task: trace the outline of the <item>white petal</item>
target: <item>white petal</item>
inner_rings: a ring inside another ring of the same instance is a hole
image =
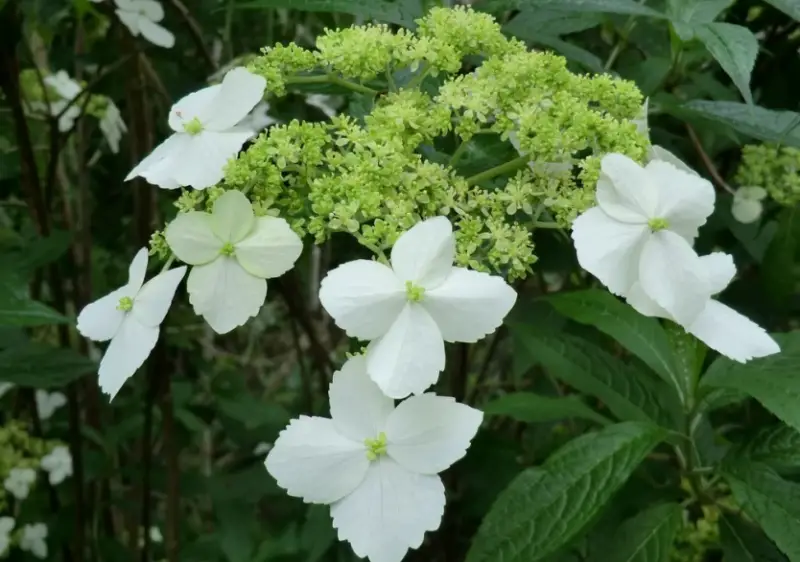
[[[615,153],[604,156],[601,163],[601,173],[596,190],[596,200],[601,209],[608,215],[616,220],[628,223],[646,223],[648,218],[652,218],[657,202],[657,193],[650,177],[642,167],[627,156]]]
[[[146,274],[148,262],[148,252],[147,248],[141,248],[137,253],[129,266],[128,275],[128,280],[127,289],[134,293],[134,294],[139,291],[143,284]]]
[[[408,303],[385,335],[371,342],[367,351],[367,372],[387,396],[398,399],[403,398],[411,394],[421,394],[435,382],[445,365],[445,356],[444,341],[435,321],[421,305],[414,303]]]
[[[466,405],[460,404],[450,397],[442,397],[430,394],[411,397],[399,404],[386,423],[387,451],[389,456],[410,471],[426,474],[436,474],[446,469],[464,456],[483,419],[483,413]]]
[[[235,255],[241,266],[254,276],[265,278],[275,278],[290,270],[302,253],[303,245],[299,236],[295,233],[284,219],[272,217],[258,217],[256,221],[255,227],[244,240],[236,244]]]
[[[645,293],[663,308],[681,325],[688,325],[699,315],[711,295],[710,285],[699,257],[684,238],[668,230],[662,230],[651,235],[644,247],[639,270],[641,286]]]
[[[678,233],[689,241],[693,241],[697,234],[699,227],[705,223],[708,216],[713,212],[715,197],[713,185],[708,181],[696,174],[686,172],[667,162],[655,160],[647,164],[646,171],[658,189],[658,205],[652,217],[666,218],[669,223],[669,229]]]
[[[651,146],[648,161],[658,160],[666,162],[671,164],[680,170],[696,176],[700,175],[699,174],[666,148],[657,145],[655,146]]]
[[[708,255],[700,257],[700,262],[705,274],[711,294],[716,294],[721,292],[729,285],[736,273],[736,267],[731,255],[720,252],[715,252]]]
[[[222,80],[221,88],[210,105],[208,121],[204,124],[211,130],[223,131],[236,125],[245,118],[250,111],[263,99],[263,95],[266,84],[266,80],[262,77],[251,73],[243,67],[238,67],[229,71]]]
[[[127,313],[118,309],[119,301],[124,297],[133,298],[135,293],[130,292],[126,286],[116,290],[85,306],[77,317],[77,329],[84,337],[99,342],[109,340],[115,336]]]
[[[501,277],[462,268],[453,268],[444,283],[430,291],[426,291],[421,303],[436,323],[445,341],[473,343],[496,330],[515,303],[517,294]]]
[[[266,298],[267,288],[266,281],[248,274],[233,258],[221,256],[213,262],[192,268],[187,281],[190,302],[197,314],[202,316],[217,334],[224,334],[245,323],[259,312]]]
[[[118,8],[115,12],[120,20],[128,29],[133,36],[137,36],[140,31],[139,21],[142,19],[141,16],[135,13],[119,9]]]
[[[362,356],[354,356],[347,361],[338,372],[334,373],[333,380],[329,388],[329,396],[331,415],[334,425],[341,434],[360,443],[367,439],[375,439],[385,428],[386,420],[394,409],[394,401],[383,394],[380,389],[369,377],[366,370],[366,359]]]
[[[370,466],[365,479],[354,492],[332,505],[331,512],[334,527],[338,529],[338,538],[350,543],[357,556],[369,558],[369,562],[401,562],[409,548],[417,548],[422,544],[425,532],[436,530],[441,523],[445,502],[444,486],[438,476],[417,474],[408,471],[388,457],[382,457]]]
[[[286,489],[290,496],[302,498],[305,502],[329,504],[351,493],[364,479],[370,463],[366,455],[366,448],[363,442],[354,441],[339,434],[332,421],[326,418],[302,416],[293,420],[280,434],[265,461],[266,469],[276,480],[280,487]]]
[[[319,294],[321,304],[334,320],[349,336],[365,340],[372,340],[385,334],[398,316],[407,301],[405,287],[390,268],[380,263],[366,260],[356,260],[344,264],[330,271],[322,281]]]
[[[175,156],[181,157],[190,137],[185,134],[174,134],[158,146],[133,169],[123,181],[127,181],[140,176],[150,183],[165,189],[174,189],[180,187],[180,183],[172,176],[172,161]]]
[[[181,133],[185,132],[184,125],[195,119],[200,120],[202,125],[207,122],[209,115],[209,108],[213,99],[216,97],[221,88],[221,85],[213,85],[188,94],[179,100],[171,107],[168,119],[169,126],[176,132]]]
[[[670,314],[644,292],[640,283],[636,281],[626,296],[626,302],[641,314],[645,316],[671,319]]]
[[[583,213],[572,223],[572,236],[580,265],[607,286],[611,292],[620,295],[626,294],[639,277],[639,264],[642,248],[648,238],[650,231],[646,225],[630,224],[617,221],[605,214],[598,206]]]
[[[211,217],[211,226],[215,235],[222,241],[236,244],[245,238],[253,228],[255,221],[255,216],[250,202],[244,194],[237,190],[228,190],[215,200]]]
[[[727,306],[715,300],[710,300],[704,310],[692,324],[686,330],[702,341],[711,348],[736,361],[744,363],[752,359],[766,356],[780,352],[779,346],[768,334],[765,330],[744,316]]]
[[[429,289],[433,289],[444,281],[452,268],[455,251],[455,240],[450,221],[444,217],[435,217],[418,223],[399,237],[392,249],[391,258],[392,268],[399,279],[403,281],[411,281],[416,285]]]
[[[224,177],[224,168],[228,161],[236,156],[243,145],[250,138],[251,133],[246,131],[222,132],[204,131],[196,135],[185,135],[189,140],[180,158],[175,157],[172,161],[174,167],[173,176],[181,185],[191,186],[196,189],[204,189],[217,183]]]
[[[157,23],[148,19],[141,19],[139,24],[141,35],[152,44],[165,48],[170,48],[174,46],[175,42],[175,36],[168,30]]]
[[[731,210],[734,218],[741,223],[748,224],[757,221],[763,213],[763,205],[761,201],[750,199],[734,197]]]
[[[165,16],[162,4],[155,0],[138,0],[137,7],[144,16],[149,20],[155,22],[161,21]]]
[[[126,380],[132,376],[142,365],[150,354],[156,343],[159,335],[159,328],[146,326],[139,323],[133,315],[128,314],[107,349],[101,361],[99,369],[99,386],[104,393],[108,394],[110,400],[114,398]]]
[[[636,118],[631,121],[637,126],[637,132],[646,138],[650,138],[649,132],[650,132],[648,123],[649,105],[649,98],[646,98],[639,113]]]
[[[142,325],[153,327],[158,327],[163,321],[170,307],[176,291],[186,272],[186,266],[181,266],[159,274],[145,284],[135,298],[131,312]]]
[[[211,217],[207,212],[191,211],[187,213],[179,213],[173,221],[169,223],[165,231],[165,239],[173,253],[182,261],[191,265],[201,265],[212,261],[218,257],[224,244],[213,232]]]

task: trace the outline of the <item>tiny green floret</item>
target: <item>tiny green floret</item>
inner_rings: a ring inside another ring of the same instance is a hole
[[[196,117],[191,120],[185,123],[184,124],[184,131],[191,135],[196,135],[202,132],[204,128],[203,125],[197,117]]]
[[[423,300],[425,289],[422,287],[415,285],[410,281],[406,281],[406,289],[407,299],[411,302],[419,302]]]
[[[127,312],[131,310],[133,306],[133,300],[129,297],[122,297],[119,301],[117,308],[118,310]]]
[[[229,257],[234,255],[235,253],[235,248],[233,244],[229,242],[224,244],[222,248],[220,250],[220,254],[224,256],[228,256]]]
[[[374,461],[387,453],[387,438],[385,433],[381,432],[376,439],[365,439],[364,442],[367,448],[366,455],[370,461]]]
[[[648,221],[648,225],[653,232],[657,232],[669,228],[669,221],[664,218],[653,218]]]

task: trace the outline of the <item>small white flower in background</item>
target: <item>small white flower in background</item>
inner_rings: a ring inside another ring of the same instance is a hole
[[[256,132],[260,131],[274,124],[280,123],[280,120],[269,115],[270,106],[268,102],[262,101],[256,105],[250,113],[240,124],[240,126],[253,131]]]
[[[455,242],[451,224],[446,217],[436,217],[419,223],[399,237],[392,250],[390,267],[375,261],[357,260],[346,263],[329,272],[322,281],[319,295],[321,303],[335,321],[349,336],[370,341],[366,357],[368,373],[386,395],[396,399],[422,393],[436,381],[445,364],[445,342],[475,342],[496,330],[515,303],[517,293],[500,277],[453,266]]]
[[[334,96],[323,94],[311,94],[306,97],[306,103],[311,106],[316,108],[323,112],[328,118],[333,118],[338,114],[338,110],[344,102],[340,96]]]
[[[190,301],[196,313],[204,318],[215,332],[224,334],[243,324],[258,313],[265,301],[267,292],[267,279],[278,277],[292,268],[302,252],[302,241],[285,220],[271,216],[255,217],[251,203],[241,191],[232,190],[224,193],[214,202],[213,213],[195,211],[180,214],[166,227],[165,238],[170,248],[180,260],[193,266],[188,276],[187,285]]]
[[[172,106],[169,116],[169,125],[174,133],[133,169],[124,181],[140,176],[150,183],[166,189],[173,189],[183,186],[190,186],[196,189],[204,189],[217,183],[224,177],[224,168],[228,160],[236,156],[243,145],[256,131],[242,123],[251,111],[262,99],[266,83],[263,77],[257,76],[240,67],[233,69],[226,74],[221,84],[208,87],[188,95]]]
[[[56,410],[60,408],[66,404],[66,399],[65,395],[59,392],[48,393],[47,391],[39,389],[35,393],[35,398],[38,415],[41,420],[47,420],[54,414]]]
[[[17,467],[10,470],[8,475],[4,481],[4,488],[18,500],[23,500],[27,498],[31,487],[36,479],[36,470],[29,468],[21,468]]]
[[[162,4],[155,0],[114,0],[117,8],[116,13],[120,20],[128,29],[133,36],[140,35],[152,44],[166,48],[174,46],[175,38],[172,33],[159,24],[165,16]]]
[[[4,556],[9,549],[11,540],[11,533],[15,526],[15,521],[12,517],[2,516],[0,519],[0,557]]]
[[[177,288],[186,273],[185,265],[159,274],[144,284],[148,260],[148,251],[143,247],[135,256],[129,268],[129,279],[126,285],[87,305],[80,313],[77,320],[78,331],[85,337],[95,341],[111,341],[101,361],[99,368],[99,387],[113,399],[124,383],[145,361],[154,347],[159,336],[160,326],[168,311]]]
[[[658,145],[654,145],[650,142],[647,158],[647,162],[658,160],[670,163],[679,169],[697,176],[698,174],[673,153],[665,148]],[[649,98],[647,98],[644,103],[640,114],[637,118],[633,120],[637,127],[638,132],[644,136],[650,141],[650,130],[648,122],[649,106]]]
[[[734,195],[732,205],[732,215],[738,222],[747,224],[757,221],[763,213],[763,205],[762,200],[766,198],[767,194],[766,189],[752,185],[751,187],[741,187],[737,189]]]
[[[108,143],[111,150],[115,154],[119,152],[119,144],[124,133],[128,131],[118,107],[108,98],[106,110],[99,122],[99,126]]]
[[[686,172],[669,163],[657,160],[650,162],[644,169],[625,155],[611,153],[602,159],[602,169],[596,192],[597,205],[582,214],[572,224],[572,235],[580,265],[606,285],[613,294],[628,296],[635,282],[639,282],[642,290],[682,325],[688,325],[698,317],[712,292],[699,257],[692,247],[699,228],[713,211],[715,196],[713,186],[701,177]]]
[[[51,116],[58,116],[82,91],[80,84],[70,78],[65,71],[61,70],[46,77],[42,80],[62,98],[57,100],[49,99]],[[71,105],[67,111],[60,118],[58,123],[59,131],[66,132],[72,129],[76,120],[81,114],[81,108],[79,102]]]
[[[20,549],[27,551],[37,558],[42,559],[46,559],[48,554],[48,549],[46,540],[48,535],[48,531],[47,527],[44,523],[28,524],[22,527],[19,542]]]
[[[163,536],[159,528],[155,526],[150,526],[148,533],[151,543],[159,544],[163,542]],[[140,529],[139,539],[138,543],[140,548],[144,546],[144,537],[141,531],[144,529]]]
[[[281,433],[265,462],[267,470],[290,496],[302,498],[305,502],[331,505],[331,515],[340,540],[348,541],[356,554],[373,562],[400,562],[410,548],[417,548],[422,544],[425,532],[436,530],[440,526],[445,504],[445,491],[439,474],[464,456],[482,421],[483,413],[454,400],[429,393],[409,398],[397,406],[367,377],[365,357],[357,356],[348,360],[334,376],[329,391],[331,418],[301,416],[293,421]]]
[[[1,382],[0,383],[0,398],[1,398],[14,387],[13,383]]]
[[[264,442],[260,442],[254,447],[253,452],[254,455],[259,456],[268,453],[272,449],[273,445],[269,443]]]
[[[57,446],[40,460],[40,465],[43,470],[48,473],[48,479],[51,485],[57,485],[73,474],[73,467],[71,454],[68,447],[64,446]]]
[[[705,343],[709,347],[736,361],[744,363],[751,359],[778,353],[780,349],[777,343],[758,325],[729,307],[709,297],[701,312],[691,323],[682,325],[686,331]],[[731,255],[720,253],[713,253],[699,258],[712,294],[717,294],[727,287],[737,271]],[[627,298],[627,302],[643,315],[668,319],[678,321],[644,293],[640,284],[635,283]]]

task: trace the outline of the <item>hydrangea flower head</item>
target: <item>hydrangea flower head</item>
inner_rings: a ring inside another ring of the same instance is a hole
[[[195,211],[180,214],[167,227],[165,237],[169,246],[179,259],[193,266],[187,282],[190,301],[196,313],[202,316],[217,333],[224,334],[243,324],[251,317],[257,314],[266,299],[267,287],[266,279],[277,277],[291,269],[302,252],[302,242],[285,220],[270,216],[256,217],[251,204],[243,193],[230,189],[216,199],[211,213]]]
[[[367,351],[367,370],[370,376],[387,396],[399,398],[422,393],[435,382],[445,363],[444,342],[475,342],[497,329],[516,301],[516,293],[501,277],[454,266],[455,242],[451,224],[445,217],[436,217],[416,224],[396,241],[391,254],[391,267],[375,261],[359,260],[346,263],[333,270],[323,279],[320,290],[320,302],[337,323],[349,336],[371,341]]]
[[[110,341],[99,367],[99,383],[101,390],[113,399],[124,383],[146,360],[158,340],[161,324],[166,316],[175,293],[186,272],[185,265],[159,274],[146,283],[145,278],[148,260],[146,248],[142,248],[135,256],[130,266],[128,283],[85,307],[78,316],[77,329],[83,336],[95,341]]]
[[[715,195],[713,186],[701,177],[686,172],[667,162],[655,160],[643,167],[624,155],[610,154],[602,159],[602,172],[596,191],[597,206],[586,211],[574,221],[572,233],[580,265],[595,276],[617,295],[627,295],[638,281],[642,290],[682,325],[688,325],[699,315],[712,291],[703,267],[692,246],[699,229],[713,210]]]
[[[114,0],[117,7],[115,11],[120,20],[128,29],[133,36],[140,35],[152,44],[166,48],[174,46],[175,38],[172,33],[159,24],[165,16],[162,4],[155,0]]]
[[[482,421],[482,413],[451,398],[427,394],[409,398],[397,406],[367,377],[365,357],[355,355],[335,374],[329,392],[332,419],[303,416],[294,420],[281,433],[265,462],[267,470],[288,493],[309,503],[329,504],[334,525],[341,540],[348,541],[356,554],[373,562],[400,562],[410,548],[419,548],[426,532],[436,530],[440,525],[445,503],[445,489],[438,474],[464,456]]]
[[[23,500],[27,498],[31,487],[36,479],[36,471],[30,468],[15,467],[10,470],[8,475],[4,481],[4,488],[18,500]]]
[[[127,177],[126,181],[138,176],[159,187],[170,189],[186,186],[203,189],[218,183],[223,177],[225,164],[236,155],[246,141],[252,137],[255,131],[241,123],[261,100],[266,84],[265,78],[251,74],[241,66],[228,71],[221,84],[207,87],[184,97],[171,107],[168,122],[174,133],[133,169]]]

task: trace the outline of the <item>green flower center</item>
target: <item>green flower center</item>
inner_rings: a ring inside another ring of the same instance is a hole
[[[235,253],[235,248],[233,244],[229,242],[224,244],[224,245],[220,250],[220,254],[224,256],[228,256],[229,257],[234,255]]]
[[[669,221],[664,218],[655,218],[648,220],[648,225],[653,232],[657,232],[669,228]]]
[[[183,124],[185,132],[191,135],[196,135],[203,131],[203,125],[197,117],[196,117],[191,120]]]
[[[119,301],[117,308],[118,310],[127,312],[131,310],[133,306],[133,300],[129,297],[122,297]]]
[[[406,281],[405,285],[406,289],[407,299],[411,302],[419,302],[423,300],[425,289],[421,287],[415,285],[410,281]]]
[[[381,456],[386,454],[387,450],[387,440],[385,432],[381,432],[376,439],[365,439],[364,442],[367,448],[366,455],[370,461],[375,461]]]

